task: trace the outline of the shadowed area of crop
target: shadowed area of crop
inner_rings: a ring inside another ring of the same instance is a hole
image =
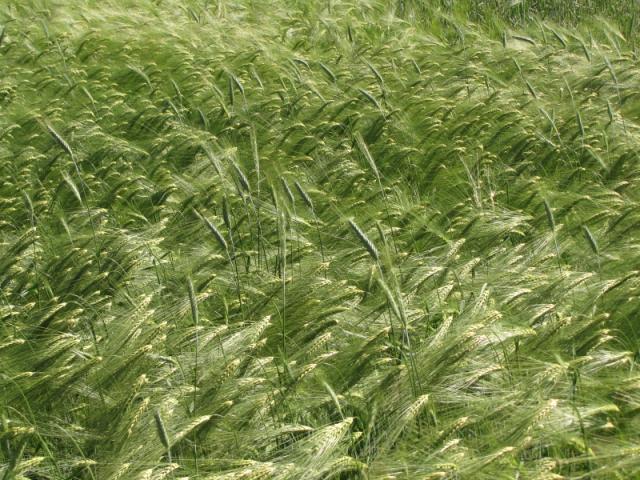
[[[0,451],[0,479],[158,480],[163,479],[627,479],[640,477],[640,332],[638,328],[640,276],[640,66],[630,39],[639,4],[620,20],[579,19],[598,8],[554,10],[555,2],[514,2],[511,10],[452,7],[445,2],[355,0],[81,1],[0,1]],[[530,19],[527,7],[545,19]],[[620,11],[614,1],[604,13]]]

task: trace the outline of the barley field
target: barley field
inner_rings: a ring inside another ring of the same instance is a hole
[[[214,0],[0,0],[0,480],[350,480],[620,480],[640,478],[640,65],[637,54],[640,2],[625,0]]]

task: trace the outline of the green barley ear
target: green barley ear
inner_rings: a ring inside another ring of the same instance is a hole
[[[360,132],[356,132],[354,136],[355,136],[356,142],[361,152],[367,161],[377,180],[380,182],[380,176],[379,171],[371,154]]]
[[[314,210],[314,206],[312,200],[297,180],[294,183],[294,184],[305,204],[307,205],[309,209]]]
[[[559,270],[562,271],[562,268],[560,258],[560,250],[557,237],[556,230],[556,224],[552,208],[548,202],[547,199],[543,199],[543,202],[547,219],[548,224],[551,230],[554,244],[555,252]]]
[[[587,241],[589,244],[593,252],[597,255],[599,255],[599,250],[597,242],[593,235],[587,226],[583,226],[583,232]]]
[[[82,196],[78,188],[71,178],[70,176],[65,173],[63,176],[64,181],[65,181],[70,188],[73,193],[75,197],[78,201],[80,205],[84,205],[83,204]]]
[[[584,125],[580,111],[576,109],[576,118],[579,128],[581,136],[584,140],[585,134],[585,129]]]
[[[195,414],[197,407],[198,378],[199,344],[199,315],[197,299],[192,281],[190,277],[187,280],[187,284],[192,318],[195,328],[195,364],[194,368],[193,395],[193,409]]]
[[[275,186],[274,188],[273,184],[269,184],[268,186],[269,188],[269,192],[273,206],[275,207],[276,211],[280,211],[280,203],[277,196]]]
[[[336,83],[337,79],[335,75],[328,66],[321,62],[320,61],[319,65],[324,72],[330,78],[333,83]]]
[[[235,95],[234,91],[233,82],[230,74],[229,73],[228,80],[228,90],[229,102],[233,107],[235,103]]]
[[[170,442],[168,434],[161,416],[159,411],[157,409],[154,413],[155,424],[158,436],[162,444],[165,448],[168,456],[169,463],[172,463],[170,448]]]
[[[50,134],[56,142],[67,154],[73,158],[74,156],[73,152],[71,148],[67,142],[63,139],[51,125],[46,124],[47,129]]]
[[[525,82],[527,89],[532,96],[536,99],[538,99],[538,96],[532,84],[527,80],[525,80]]]
[[[377,261],[379,260],[379,254],[377,249],[373,243],[354,221],[350,219],[348,222],[351,228],[373,259]]]
[[[260,189],[260,158],[258,148],[257,138],[257,134],[254,125],[250,129],[250,141],[252,150],[252,154],[254,162],[254,166],[256,174],[257,182],[257,187],[258,194]]]
[[[223,198],[222,203],[223,216],[223,220],[227,229],[230,231],[231,229],[231,219],[229,203],[227,199],[226,194]]]
[[[214,236],[219,244],[223,250],[227,251],[228,247],[227,243],[222,234],[212,222],[203,215],[198,212],[193,208],[194,213],[200,218],[202,219],[205,224]]]
[[[546,214],[548,223],[552,231],[555,231],[556,227],[556,225],[553,213],[551,208],[547,200],[545,198],[543,201]]]
[[[192,318],[194,325],[198,325],[199,316],[196,296],[191,278],[188,278],[187,282],[189,298],[190,302]]]
[[[244,191],[250,191],[250,185],[248,180],[246,176],[239,166],[235,161],[231,160],[232,165],[238,177],[238,178],[240,185]]]
[[[284,190],[291,203],[294,204],[295,202],[295,198],[290,188],[288,183],[284,177],[280,177],[280,180]]]
[[[613,108],[610,102],[611,101],[607,101],[607,111],[609,119],[609,123],[612,124],[614,120],[614,115]]]

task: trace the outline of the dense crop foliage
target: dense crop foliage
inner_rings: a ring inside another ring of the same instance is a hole
[[[640,477],[639,275],[640,271],[640,65],[623,33],[626,23],[586,21],[580,30],[540,20],[514,31],[505,17],[484,18],[480,26],[439,3],[338,0],[322,1],[48,1],[0,1],[0,477],[4,479],[313,479],[336,478],[431,479],[624,479]]]
[[[640,3],[636,0],[440,0],[440,6],[447,12],[465,16],[475,21],[480,21],[485,28],[497,21],[519,26],[524,26],[539,19],[561,22],[569,27],[604,21],[609,21],[617,25],[628,41],[633,44],[637,43],[640,24]],[[426,4],[433,6],[433,1]]]

